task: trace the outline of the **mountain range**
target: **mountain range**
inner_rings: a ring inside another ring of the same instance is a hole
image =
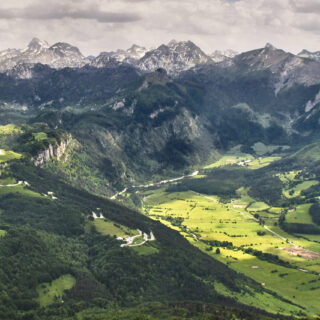
[[[241,53],[230,50],[207,54],[190,41],[172,41],[149,50],[135,45],[128,49],[102,53],[95,57],[86,57],[74,46],[64,43],[49,44],[36,38],[24,49],[9,49],[0,53],[0,318],[5,319],[200,319],[258,319],[302,317],[320,313],[312,300],[319,292],[316,260],[304,261],[299,252],[291,261],[282,249],[290,245],[293,232],[307,230],[293,240],[300,246],[293,246],[296,251],[307,243],[314,255],[318,249],[318,225],[308,216],[308,223],[285,220],[301,205],[309,207],[317,222],[320,172],[319,146],[320,104],[320,62],[317,53],[302,51],[298,56],[268,44],[264,47]],[[284,296],[279,294],[294,277],[300,280]],[[264,251],[263,242],[267,240],[275,246]],[[304,301],[294,294],[310,292]],[[195,211],[200,216],[185,225]],[[242,261],[243,265],[236,269],[229,267]],[[274,286],[270,286],[268,280],[277,278]],[[250,278],[254,271],[260,272],[256,278]],[[214,214],[225,214],[223,219]]]
[[[127,50],[120,49],[114,52],[103,52],[96,56],[84,57],[78,48],[67,43],[60,42],[51,46],[45,41],[33,38],[26,48],[22,49],[8,49],[0,52],[0,72],[9,71],[13,69],[21,70],[15,74],[23,79],[31,75],[23,71],[22,65],[26,65],[30,68],[37,63],[44,64],[56,69],[60,69],[68,67],[73,68],[79,68],[88,65],[100,68],[106,66],[114,61],[121,64],[124,63],[132,65],[142,71],[149,72],[156,70],[158,68],[164,68],[171,75],[177,76],[181,72],[203,64],[218,63],[231,60],[240,53],[230,49],[223,51],[217,50],[211,54],[206,54],[198,47],[190,41],[184,41],[178,42],[174,40],[170,41],[167,45],[162,45],[155,49],[148,49],[137,45],[133,45]],[[320,52],[310,52],[306,50],[302,50],[296,57],[307,58],[312,60],[319,61]],[[272,61],[272,56],[264,58],[271,60],[263,62],[267,68],[269,63],[276,63],[276,61]],[[265,49],[275,48],[271,45],[267,43]],[[302,60],[297,59],[292,64],[299,64]],[[292,67],[288,62],[287,69]]]
[[[317,134],[317,124],[319,120],[320,63],[315,60],[291,54],[268,44],[262,48],[239,54],[230,51],[223,61],[215,62],[191,41],[181,42],[174,41],[149,51],[135,45],[126,51],[104,52],[96,57],[86,58],[73,46],[61,43],[50,46],[44,41],[33,39],[25,50],[9,50],[1,52],[0,99],[4,122],[25,118],[35,117],[33,121],[44,121],[52,127],[68,130],[80,141],[80,145],[87,150],[89,158],[94,158],[90,165],[96,168],[99,179],[99,189],[104,176],[101,171],[104,162],[108,163],[111,170],[107,173],[111,188],[120,187],[132,180],[169,170],[182,170],[205,160],[239,143],[250,146],[260,140],[264,143],[276,143],[280,139],[284,144],[294,140],[313,139]],[[244,130],[240,130],[241,122],[246,123]],[[91,132],[90,136],[86,133],[87,127]],[[105,184],[104,189],[111,191]],[[87,188],[93,188],[89,182]]]

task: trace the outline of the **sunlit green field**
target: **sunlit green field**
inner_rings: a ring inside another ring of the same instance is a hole
[[[39,295],[38,300],[41,306],[45,306],[58,302],[62,303],[63,301],[62,299],[64,291],[67,290],[71,289],[75,284],[76,283],[76,279],[71,275],[64,275],[55,280],[50,283],[44,283],[39,285],[37,289],[38,297]]]
[[[287,190],[284,190],[283,193],[287,198],[291,198],[300,196],[301,192],[302,191],[306,190],[313,186],[318,184],[320,182],[312,180],[311,180],[309,181],[305,181],[296,185],[295,187]]]
[[[252,211],[252,212],[256,211],[260,211],[267,210],[271,207],[266,204],[267,203],[261,202],[255,202],[251,204],[250,205],[247,209],[248,211]]]
[[[267,166],[273,162],[281,159],[281,157],[267,157],[261,158],[256,159],[253,161],[247,164],[250,169],[258,169]]]
[[[136,230],[132,230],[126,227],[108,220],[106,219],[94,219],[93,223],[95,227],[98,232],[104,235],[108,235],[112,236],[123,237],[135,234],[137,233]]]
[[[249,168],[250,169],[258,169],[267,166],[273,162],[281,159],[281,157],[276,157],[272,156],[268,157],[264,157],[254,158],[252,155],[239,153],[239,155],[226,155],[221,158],[217,161],[204,167],[204,169],[212,169],[229,165],[236,165]]]
[[[204,167],[204,169],[208,169],[215,168],[232,164],[236,164],[242,161],[251,160],[251,161],[255,158],[251,155],[243,154],[239,154],[239,156],[235,155],[228,155],[224,156],[216,162],[213,163]]]
[[[7,162],[15,159],[19,159],[23,156],[20,154],[12,151],[8,151],[1,149],[0,150],[0,163]]]
[[[320,272],[317,266],[319,260],[307,260],[297,256],[291,255],[282,249],[293,245],[267,231],[253,219],[252,214],[242,209],[236,208],[231,204],[226,205],[219,202],[218,197],[198,194],[191,192],[166,193],[164,189],[159,189],[148,193],[145,205],[151,217],[157,219],[179,231],[194,245],[228,265],[235,270],[245,274],[260,283],[264,283],[264,287],[274,291],[289,300],[307,307],[311,313],[320,313],[320,309],[317,303],[320,293],[319,276],[310,272],[312,271]],[[260,212],[260,216],[266,217],[267,225],[273,230],[280,233],[284,238],[294,242],[298,246],[320,251],[320,245],[313,243],[312,248],[307,240],[297,238],[285,233],[273,223],[277,221],[278,213]],[[245,253],[242,249],[250,248],[272,254],[291,264],[291,268],[261,260],[251,254]],[[221,254],[215,253],[217,247],[208,245],[205,241],[209,240],[228,241],[236,248],[230,249],[220,246]],[[180,228],[175,222],[174,218],[184,218]],[[263,204],[258,204],[258,205],[261,209]],[[258,235],[259,231],[265,235]],[[298,269],[309,271],[305,272]]]
[[[205,195],[190,191],[178,192],[166,192],[166,187],[157,189],[144,191],[144,210],[153,218],[178,231],[192,243],[203,251],[228,265],[233,269],[246,275],[261,283],[262,287],[271,290],[284,298],[304,307],[309,315],[320,314],[320,306],[318,302],[320,295],[320,235],[290,235],[279,227],[278,222],[280,215],[284,212],[284,208],[271,206],[266,203],[254,199],[248,195],[249,188],[243,187],[236,190],[237,197],[229,203],[222,203],[216,195]],[[216,162],[205,167],[204,170],[214,169],[232,164],[246,167],[248,169],[258,169],[280,159],[280,157],[268,157],[254,158],[244,154],[226,155]],[[277,175],[287,188],[282,193],[289,196],[299,196],[301,192],[318,183],[317,181],[301,181],[298,170]],[[281,301],[275,301],[271,298],[241,295],[237,300],[250,305],[258,305],[266,310],[275,311],[288,314],[297,312],[297,307],[289,307],[285,303],[280,306]],[[303,204],[287,211],[286,222],[300,223],[313,224],[309,211],[310,204]],[[251,252],[244,252],[250,248],[257,251],[270,254],[280,260],[261,259]],[[235,293],[226,292],[218,283],[217,288],[224,294],[231,295]],[[305,255],[301,256],[295,249],[302,250]],[[309,259],[308,252],[312,252],[316,255]],[[288,188],[291,183],[297,183],[293,188]],[[259,222],[262,218],[263,224]],[[220,252],[216,253],[218,248]]]
[[[283,181],[281,182],[288,183],[295,180],[297,175],[302,171],[300,170],[296,170],[298,171],[291,171],[284,173],[280,173],[276,175],[281,179],[279,180]]]
[[[23,131],[21,128],[13,124],[7,124],[9,125],[0,126],[0,135],[8,135],[22,133]]]
[[[0,194],[21,193],[20,194],[31,197],[43,197],[42,195],[38,193],[26,188],[22,183],[21,185],[19,185],[11,187],[4,186],[0,186]]]
[[[289,210],[289,211],[286,216],[286,222],[289,223],[296,223],[309,224],[313,224],[312,218],[309,213],[309,210],[311,206],[311,204],[305,204],[295,207],[297,208],[293,210]]]

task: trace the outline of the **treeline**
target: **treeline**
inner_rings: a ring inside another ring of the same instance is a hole
[[[313,204],[310,208],[309,211],[309,212],[312,217],[313,222],[319,226],[320,226],[320,204],[318,203]]]
[[[283,184],[279,178],[275,175],[273,171],[269,171],[252,170],[244,168],[239,168],[232,166],[223,168],[219,168],[205,172],[208,175],[204,178],[198,179],[189,179],[177,184],[169,186],[166,190],[168,192],[180,192],[190,190],[201,193],[208,194],[215,194],[222,198],[222,201],[231,199],[237,197],[236,190],[243,186],[245,187],[249,187],[249,195],[256,199],[258,201],[262,201],[272,205],[279,206],[284,205],[286,200],[282,196],[282,192]]]
[[[248,249],[244,249],[244,252],[255,256],[259,259],[262,260],[282,266],[290,268],[294,268],[290,265],[290,263],[281,259],[276,255],[268,253],[265,253],[259,250],[256,250],[252,248],[246,248]]]

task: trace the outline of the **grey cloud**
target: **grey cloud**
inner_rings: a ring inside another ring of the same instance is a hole
[[[11,0],[0,2],[0,27],[1,39],[0,50],[10,47],[21,47],[25,45],[26,40],[35,36],[47,40],[51,43],[62,41],[69,42],[77,46],[86,54],[96,54],[100,51],[116,50],[118,48],[127,48],[133,43],[137,43],[147,47],[158,46],[162,43],[166,43],[173,38],[180,40],[191,40],[200,45],[203,50],[209,52],[219,49],[231,48],[240,51],[247,50],[262,46],[267,42],[273,43],[278,47],[286,50],[298,52],[303,46],[311,51],[319,50],[318,44],[320,39],[319,26],[320,0],[183,0],[39,0]]]
[[[132,22],[140,20],[142,18],[137,14],[133,13],[119,12],[110,12],[102,11],[95,7],[83,9],[78,8],[76,9],[71,6],[67,5],[57,5],[53,6],[30,6],[23,9],[0,9],[0,19],[13,19],[20,18],[18,19],[39,20],[48,20],[68,18],[75,19],[83,19],[94,20],[103,23],[121,23]]]
[[[317,0],[308,0],[306,1],[290,0],[290,3],[294,11],[300,13],[320,13],[320,2]]]
[[[305,19],[302,21],[297,21],[294,25],[296,28],[302,30],[310,32],[315,34],[319,34],[320,32],[320,21],[317,19]]]

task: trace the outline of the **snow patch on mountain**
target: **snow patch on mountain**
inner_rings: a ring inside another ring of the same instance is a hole
[[[217,63],[219,63],[228,59],[232,59],[233,58],[239,53],[231,49],[230,49],[222,51],[223,50],[217,50],[213,52],[213,53],[209,55],[212,60]]]
[[[149,72],[161,68],[165,69],[170,75],[177,75],[181,72],[189,69],[197,65],[212,62],[211,58],[204,53],[200,48],[190,41],[183,41],[179,42],[172,40],[166,45],[162,45],[155,49],[148,52],[140,59],[137,65],[140,70]]]
[[[119,63],[127,63],[132,65],[136,65],[139,59],[140,59],[144,56],[147,51],[147,49],[143,47],[133,44],[129,49],[125,50],[120,49],[114,52],[103,52],[97,57],[93,59],[92,60],[92,65],[99,67],[103,67],[107,65],[110,65],[110,61],[115,61]],[[96,62],[99,61],[99,63]]]
[[[29,65],[40,63],[58,69],[67,67],[76,68],[82,67],[90,61],[82,55],[79,49],[69,44],[60,42],[50,46],[46,41],[40,40],[37,38],[33,38],[26,48],[22,49],[9,49],[0,52],[0,72],[5,72],[14,68],[21,64],[25,64]],[[27,78],[31,76],[29,71],[22,67],[19,78]]]
[[[316,105],[320,103],[320,90],[315,97],[313,101],[309,100],[307,103],[305,107],[305,111],[306,113],[312,110]]]
[[[320,51],[312,52],[309,51],[304,49],[305,50],[303,50],[297,55],[304,58],[307,58],[312,59],[316,61],[320,61]]]

